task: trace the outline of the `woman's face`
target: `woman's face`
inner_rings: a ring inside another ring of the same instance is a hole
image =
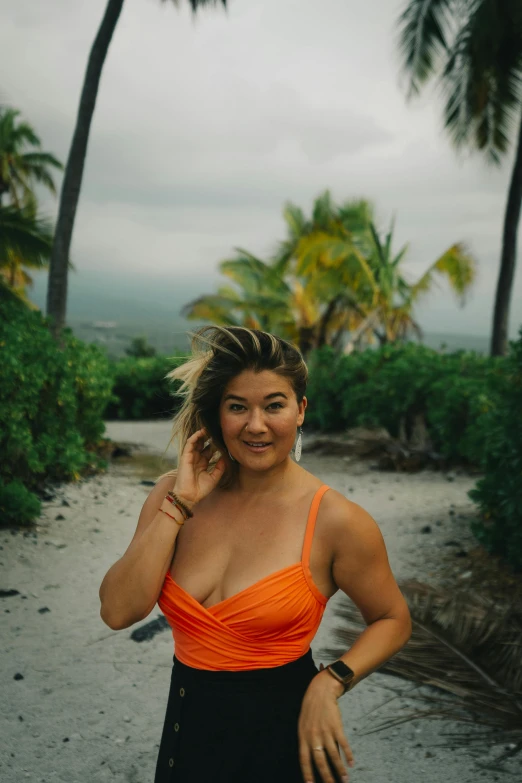
[[[299,405],[291,384],[284,378],[269,370],[265,370],[257,373],[252,370],[245,370],[229,382],[224,392],[220,407],[220,421],[224,442],[230,453],[242,466],[263,470],[281,462],[286,459],[294,444],[296,433],[296,428],[302,424],[307,401],[305,397]]]

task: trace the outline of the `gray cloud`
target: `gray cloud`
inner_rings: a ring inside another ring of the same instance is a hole
[[[216,263],[240,244],[261,255],[270,252],[284,231],[280,210],[288,198],[309,210],[314,197],[328,187],[338,200],[363,196],[375,201],[379,223],[384,229],[396,214],[396,245],[411,242],[405,269],[414,279],[450,244],[463,239],[480,259],[480,276],[467,308],[460,311],[446,289],[426,300],[419,315],[426,328],[488,332],[497,273],[502,219],[510,172],[510,157],[498,171],[487,167],[480,156],[457,158],[441,128],[440,104],[433,94],[408,107],[401,89],[395,42],[395,21],[403,1],[378,0],[365,4],[350,0],[287,0],[231,0],[229,11],[203,10],[193,22],[186,3],[180,12],[155,0],[127,0],[103,73],[92,130],[73,247],[76,266],[87,271],[124,270],[127,276],[167,279],[203,277],[205,281],[215,280]],[[105,0],[88,2],[7,0],[0,9],[0,58],[7,101],[20,108],[42,136],[45,146],[66,159],[89,48],[105,7]],[[512,315],[513,331],[522,319],[522,274],[517,272]],[[54,214],[57,204],[46,198],[46,210]]]

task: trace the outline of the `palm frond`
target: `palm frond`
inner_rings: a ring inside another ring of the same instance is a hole
[[[283,215],[287,228],[289,239],[297,241],[302,234],[306,226],[306,220],[303,212],[301,208],[291,202],[287,202],[284,207],[283,211]]]
[[[31,209],[19,210],[13,206],[0,206],[0,259],[5,259],[11,251],[20,257],[26,259],[30,265],[37,267],[42,265],[49,259],[52,247],[53,235],[51,224],[47,220],[35,216]]]
[[[453,0],[410,0],[406,8],[399,18],[399,48],[403,63],[403,69],[409,77],[409,92],[410,96],[419,92],[422,85],[433,75],[440,60],[448,48],[448,40],[450,29]]]
[[[312,221],[315,227],[320,230],[327,230],[330,226],[335,214],[335,207],[329,190],[326,190],[314,201],[312,213]]]
[[[180,314],[184,317],[190,320],[200,320],[213,322],[217,324],[232,326],[237,326],[241,325],[240,319],[234,315],[234,311],[238,306],[237,300],[217,294],[218,295],[205,295],[189,302],[181,309]]]
[[[512,0],[483,0],[468,7],[468,15],[456,36],[443,71],[441,83],[446,95],[444,114],[446,127],[456,147],[469,144],[485,152],[492,162],[498,163],[509,147],[511,137],[519,120],[522,91],[522,24],[519,18],[520,14]]]
[[[413,626],[412,636],[405,647],[379,670],[436,690],[429,690],[415,697],[427,703],[430,708],[397,715],[376,725],[374,715],[369,733],[421,717],[444,719],[483,726],[490,741],[513,741],[522,747],[522,613],[518,605],[500,606],[493,601],[471,591],[436,588],[412,580],[401,582],[399,586],[409,605]],[[358,609],[347,598],[338,610],[340,624],[334,632],[335,645],[323,651],[325,656],[340,657],[360,634],[365,624]],[[484,734],[474,736],[466,733],[466,742],[482,741]]]
[[[50,169],[63,169],[61,164],[53,154],[41,150],[41,143],[40,139],[28,123],[19,120],[20,111],[0,107],[0,182],[3,192],[8,192],[12,203],[16,206],[29,206],[36,203],[36,198],[31,186],[36,182],[43,185],[54,194],[56,190]],[[28,146],[34,148],[28,150]]]
[[[207,5],[216,5],[220,3],[226,8],[227,4],[227,0],[188,0],[190,6],[194,14],[196,13],[199,7]],[[161,0],[162,3],[170,2],[178,7],[179,4],[179,0]]]
[[[446,277],[452,289],[456,294],[462,307],[465,302],[465,296],[476,279],[477,273],[477,261],[467,249],[463,243],[457,243],[445,251],[428,269],[417,282],[411,288],[411,300],[418,300],[421,294],[429,292],[435,283],[435,275],[440,275]]]

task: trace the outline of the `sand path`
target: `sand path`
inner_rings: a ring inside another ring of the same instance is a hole
[[[0,708],[0,780],[4,783],[53,783],[58,780],[67,783],[152,783],[167,696],[173,649],[170,632],[158,633],[152,640],[138,643],[129,638],[134,628],[113,632],[99,618],[98,587],[106,571],[128,546],[149,487],[140,483],[144,475],[115,462],[106,474],[57,488],[55,499],[45,502],[36,532],[21,532],[3,529],[0,533],[0,588],[18,590],[20,594],[0,599],[2,622],[0,658],[3,684]],[[466,494],[476,480],[460,474],[450,481],[443,475],[431,472],[408,475],[376,473],[367,462],[307,456],[305,438],[302,464],[325,482],[366,508],[380,525],[395,576],[436,580],[438,560],[450,552],[444,541],[457,538],[464,548],[472,543],[467,520],[473,508]],[[364,736],[361,728],[371,726],[371,711],[391,698],[391,688],[407,693],[412,684],[377,672],[340,700],[345,729],[353,748],[356,762],[350,778],[353,783],[471,783],[501,779],[498,774],[482,766],[493,756],[489,752],[476,759],[467,750],[439,747],[452,724],[419,720],[388,731]],[[151,452],[163,450],[168,440],[169,425],[163,422],[109,423],[109,438],[145,443]],[[329,603],[313,647],[316,664],[322,660],[321,649],[331,643],[332,629],[337,622],[333,611],[343,595],[337,594]],[[405,697],[392,703],[396,712],[411,704]],[[520,761],[513,761],[506,768],[514,774],[520,771]],[[432,526],[429,535],[419,532],[424,525]],[[374,713],[375,719],[385,716],[382,709]],[[156,606],[148,620],[160,614]]]

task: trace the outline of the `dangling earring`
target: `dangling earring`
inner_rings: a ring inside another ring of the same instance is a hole
[[[229,456],[232,462],[236,462],[236,460],[231,454],[229,450],[227,449]]]
[[[302,427],[299,427],[299,433],[295,447],[294,454],[296,463],[297,462],[299,462],[301,458],[302,450]]]

